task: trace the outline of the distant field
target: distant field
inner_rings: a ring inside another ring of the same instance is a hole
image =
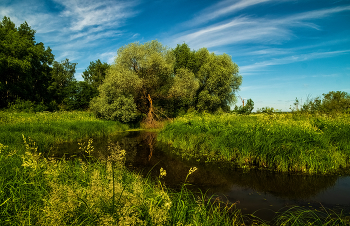
[[[178,118],[172,123],[167,125],[158,135],[158,140],[168,143],[179,149],[179,154],[188,159],[193,158],[202,161],[229,161],[242,168],[259,167],[279,171],[296,171],[312,173],[328,173],[350,165],[350,116],[346,114],[334,117],[305,115],[281,114],[258,114],[246,116],[231,114],[212,115],[204,114],[202,115],[188,115]]]

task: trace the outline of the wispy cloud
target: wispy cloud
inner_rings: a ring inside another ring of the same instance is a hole
[[[218,18],[238,11],[251,6],[271,1],[273,0],[243,0],[239,1],[225,0],[227,1],[220,2],[214,5],[209,7],[201,12],[200,14],[190,21],[187,22],[187,24],[192,26],[206,23],[207,22]]]
[[[87,28],[98,26],[105,28],[110,27],[118,27],[122,25],[124,19],[134,16],[137,13],[130,9],[137,4],[135,1],[103,1],[81,0],[64,0],[62,1],[57,1],[57,3],[62,5],[66,8],[60,13],[61,17],[66,17],[70,18],[71,23],[69,28],[73,31],[80,31]]]
[[[118,38],[124,33],[123,28],[126,24],[126,20],[138,14],[134,9],[138,2],[136,1],[119,1],[107,0],[103,1],[81,0],[54,0],[54,7],[59,10],[52,11],[46,8],[46,4],[43,4],[36,0],[31,1],[23,1],[20,3],[8,3],[6,7],[1,7],[0,12],[0,16],[9,16],[14,23],[18,26],[25,21],[33,28],[37,31],[37,38],[46,40],[44,45],[54,47],[57,60],[61,60],[67,57],[71,59],[82,57],[81,51],[89,47],[96,46],[100,40],[112,40]]]
[[[176,35],[173,39],[173,45],[179,43],[185,42],[195,49],[203,47],[203,46],[208,48],[213,47],[236,43],[245,42],[250,42],[267,43],[276,42],[280,40],[290,39],[289,38],[292,34],[289,30],[281,26],[278,26],[275,24],[262,19],[258,20],[245,17],[239,17],[231,20],[227,22],[216,24],[200,29],[194,32],[185,32],[181,34]]]
[[[193,48],[199,48],[204,46],[208,48],[220,46],[247,42],[251,43],[278,44],[296,37],[293,31],[293,27],[310,27],[314,29],[321,29],[318,25],[311,22],[310,21],[323,18],[339,12],[350,11],[350,6],[341,6],[332,8],[309,11],[292,15],[282,17],[270,18],[262,17],[264,18],[236,17],[226,21],[180,33],[173,36],[171,43],[173,45],[180,43],[185,42]],[[249,1],[252,3],[257,1]],[[221,15],[219,12],[217,15]]]
[[[270,60],[260,62],[249,65],[243,66],[240,67],[240,72],[242,73],[246,73],[244,72],[250,73],[255,71],[259,71],[262,68],[269,66],[277,65],[286,64],[303,61],[314,59],[331,57],[339,55],[344,54],[350,53],[350,50],[341,50],[337,51],[319,52],[308,53],[306,54],[294,55],[286,57],[278,58]]]

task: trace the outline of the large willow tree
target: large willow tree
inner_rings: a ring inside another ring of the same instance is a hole
[[[224,108],[234,100],[234,92],[241,83],[241,78],[238,74],[238,67],[232,61],[228,55],[219,55],[211,54],[204,48],[196,52],[191,53],[191,63],[186,64],[187,58],[178,61],[185,56],[181,52],[167,48],[157,41],[153,41],[142,44],[138,43],[132,43],[120,48],[114,63],[109,69],[103,83],[99,88],[99,96],[93,99],[90,104],[90,109],[94,111],[98,117],[126,122],[130,122],[136,120],[139,115],[147,115],[147,119],[151,118],[155,115],[161,115],[175,116],[174,112],[182,107],[186,109],[193,107],[200,111],[205,110],[214,111],[220,108]],[[187,66],[192,65],[195,69]]]
[[[185,97],[193,96],[198,86],[198,82],[193,75],[186,70],[181,71],[178,76],[174,75],[173,70],[175,59],[172,51],[163,46],[157,41],[152,41],[144,44],[132,43],[120,48],[114,63],[110,68],[103,83],[99,88],[99,96],[93,99],[90,107],[99,117],[126,122],[130,122],[136,119],[138,115],[145,114],[152,116],[157,110],[161,114],[163,104],[174,97],[187,96]]]

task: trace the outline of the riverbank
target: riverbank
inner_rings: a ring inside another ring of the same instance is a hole
[[[22,112],[18,113],[14,112],[8,112],[0,111],[0,143],[5,144],[11,148],[24,150],[22,134],[26,137],[29,137],[36,142],[36,146],[38,147],[38,151],[43,153],[49,151],[53,144],[55,144],[66,141],[77,141],[84,138],[104,136],[129,129],[127,125],[119,122],[96,119],[96,118],[92,113],[80,111],[68,112],[50,112],[26,113]]]
[[[65,112],[32,114],[0,112],[1,119],[0,136],[0,225],[7,225],[252,225],[268,225],[251,215],[247,216],[242,214],[233,204],[220,202],[204,195],[192,194],[183,183],[181,190],[176,192],[167,188],[158,180],[151,180],[131,172],[124,166],[125,156],[125,151],[115,144],[110,144],[108,148],[111,154],[103,159],[94,158],[94,140],[90,138],[89,142],[80,142],[83,138],[91,137],[106,136],[129,128],[124,125],[113,122],[96,119],[87,112]],[[312,222],[329,222],[341,225],[346,225],[347,221],[343,214],[326,214],[327,210],[310,212],[306,209],[298,212],[290,211],[276,219],[280,222],[295,221],[303,223]],[[50,146],[67,141],[79,142],[80,150],[86,154],[78,158],[67,159],[43,158],[43,154]],[[185,177],[184,182],[196,173],[196,169],[192,167]],[[159,171],[159,178],[166,176],[166,171]]]
[[[229,114],[212,115],[208,114],[193,114],[178,118],[172,123],[167,125],[158,135],[158,140],[168,143],[177,148],[177,154],[185,158],[208,162],[230,162],[234,165],[241,168],[266,168],[272,170],[284,172],[323,173],[330,173],[350,166],[350,125],[350,115],[341,115],[336,117],[286,114],[257,114],[248,116]]]
[[[191,224],[212,225],[230,225],[234,222],[243,222],[241,213],[230,206],[224,208],[204,201],[204,197],[196,197],[186,190],[185,185],[180,192],[173,192],[165,187],[158,181],[152,181],[130,172],[124,165],[125,157],[125,151],[115,144],[108,145],[112,154],[104,160],[93,158],[93,138],[88,142],[80,143],[81,150],[86,153],[83,157],[69,160],[63,159],[43,158],[42,154],[52,145],[67,141],[78,141],[83,138],[105,136],[128,129],[125,125],[115,122],[96,119],[88,112],[24,113],[14,113],[0,112],[0,192],[0,225],[142,225],[176,225],[180,222],[185,225]],[[166,176],[164,171],[161,176]]]

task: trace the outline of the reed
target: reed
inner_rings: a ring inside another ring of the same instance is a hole
[[[295,171],[311,173],[328,173],[350,165],[350,125],[349,115],[343,115],[335,117],[305,115],[279,114],[270,115],[260,114],[245,116],[230,114],[213,115],[206,114],[188,115],[178,118],[172,123],[167,125],[158,135],[158,140],[168,143],[177,148],[176,152],[184,158],[210,162],[217,161],[228,161],[241,168],[259,167],[279,171]]]
[[[323,207],[320,209],[308,209],[303,207],[297,206],[292,207],[284,208],[283,212],[279,213],[276,218],[272,221],[274,225],[288,226],[291,225],[319,225],[326,226],[331,225],[344,226],[350,224],[350,216],[345,214],[342,210],[338,211]]]

